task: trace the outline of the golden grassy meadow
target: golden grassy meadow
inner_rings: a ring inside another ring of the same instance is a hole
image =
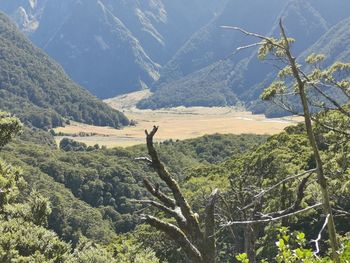
[[[168,139],[180,139],[180,140],[198,137],[208,134],[220,133],[225,134],[242,134],[247,133],[272,135],[278,133],[288,126],[297,123],[301,119],[295,117],[275,118],[269,119],[262,115],[254,115],[246,111],[240,111],[234,108],[226,107],[215,107],[211,108],[203,107],[193,107],[187,108],[183,107],[155,110],[139,110],[134,107],[138,100],[143,97],[149,95],[149,91],[142,91],[106,100],[109,105],[124,112],[129,119],[137,122],[136,126],[126,127],[120,130],[109,127],[101,127],[93,126],[72,122],[70,126],[56,128],[55,131],[71,135],[79,134],[79,132],[92,133],[97,135],[84,137],[78,136],[73,139],[91,145],[97,144],[109,147],[125,147],[134,145],[144,143],[145,139],[144,129],[151,129],[154,125],[161,126],[156,138],[159,142]],[[56,138],[58,143],[63,137],[58,135]]]

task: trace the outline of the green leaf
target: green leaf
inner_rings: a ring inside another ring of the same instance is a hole
[[[266,101],[269,100],[274,97],[278,94],[284,94],[287,89],[287,88],[284,81],[277,81],[273,83],[266,89],[265,89],[261,96],[261,99]]]
[[[309,55],[305,60],[306,63],[309,64],[315,64],[317,63],[325,60],[326,56],[322,54],[317,54],[313,53]]]
[[[249,263],[249,261],[248,257],[246,253],[242,253],[237,255],[236,254],[236,259],[240,262],[245,263]]]

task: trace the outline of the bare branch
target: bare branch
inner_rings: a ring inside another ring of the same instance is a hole
[[[274,46],[276,46],[284,50],[286,49],[285,47],[276,43],[272,42],[271,38],[258,34],[247,31],[239,27],[233,26],[221,26],[221,28],[228,29],[232,29],[240,32],[246,35],[258,38],[264,40]]]
[[[350,99],[350,94],[335,81],[331,80],[329,80],[331,84],[335,86],[340,89],[345,96],[349,99]],[[328,85],[326,84],[322,83],[324,84],[322,85]]]
[[[304,197],[304,191],[308,180],[311,175],[310,173],[307,177],[303,178],[303,179],[299,185],[297,191],[297,196],[295,201],[293,205],[292,205],[288,208],[281,211],[270,213],[266,215],[262,216],[272,218],[292,213],[300,209],[301,204],[302,200]]]
[[[248,44],[250,45],[243,46],[236,48],[236,50],[237,52],[242,50],[254,47],[263,45],[263,43],[261,42],[257,42],[259,43]]]
[[[336,128],[328,125],[322,122],[320,122],[317,118],[313,117],[312,116],[312,120],[316,122],[316,123],[322,127],[331,131],[338,132],[336,133],[342,134],[346,136],[350,136],[350,130],[349,132],[339,129]]]
[[[232,220],[233,222],[233,216],[232,218],[233,213],[231,209],[231,207],[227,202],[224,197],[220,194],[219,193],[219,197],[225,206],[226,207],[226,211],[224,209],[222,210],[226,212],[224,213],[221,214],[228,214],[228,216],[231,222]],[[235,234],[232,226],[230,226],[229,229],[231,233],[232,237],[234,237],[234,239],[236,235]]]
[[[215,241],[215,214],[214,216],[215,204],[219,193],[218,189],[215,189],[210,195],[205,208],[205,240],[207,241],[205,244],[206,247],[203,250],[204,255],[202,256],[209,262],[214,262],[216,261],[215,246],[216,248]]]
[[[171,198],[169,197],[159,190],[159,186],[154,187],[149,180],[145,178],[143,181],[144,185],[148,191],[149,192],[155,197],[159,200],[165,205],[170,208],[174,209],[176,206],[175,201]]]
[[[316,171],[316,169],[312,169],[302,173],[288,177],[280,181],[276,184],[272,186],[267,189],[262,191],[258,194],[254,196],[254,198],[255,200],[249,204],[244,206],[243,208],[238,208],[243,211],[249,208],[250,208],[255,205],[260,198],[267,193],[271,191],[277,187],[288,181],[304,176],[304,175],[312,173]]]
[[[329,213],[326,217],[325,221],[318,235],[316,240],[312,240],[309,242],[314,243],[315,243],[316,249],[316,251],[314,251],[314,255],[317,257],[318,257],[317,255],[320,251],[319,246],[319,242],[321,239],[322,233],[327,225],[328,224],[328,220],[329,220],[330,215]]]
[[[198,249],[197,249],[180,229],[174,225],[160,220],[152,216],[147,215],[145,218],[146,223],[147,223],[155,228],[164,232],[172,238],[184,251],[190,258],[194,263],[204,262],[202,260],[202,256]]]
[[[152,164],[152,160],[151,160],[147,157],[139,157],[134,159],[136,160],[134,161],[141,161],[145,162],[149,164]]]
[[[344,209],[333,208],[333,212],[334,211],[340,214],[337,214],[337,216],[350,216],[350,212],[343,210]]]
[[[302,213],[306,212],[317,207],[322,206],[322,203],[319,203],[308,207],[301,210],[296,211],[292,213],[283,215],[278,217],[265,219],[256,220],[248,221],[232,221],[222,225],[223,227],[227,227],[232,225],[243,224],[251,224],[262,223],[266,223],[279,220],[283,218],[288,217]]]
[[[316,84],[311,82],[307,82],[307,84],[309,84],[320,94],[336,107],[337,111],[338,110],[345,115],[345,116],[350,117],[350,112],[346,111],[343,106],[342,106],[334,99],[328,95],[319,88],[318,88]]]
[[[231,54],[224,58],[224,60],[226,60],[230,58],[231,57],[232,57],[242,50],[243,50],[257,46],[259,46],[263,44],[262,42],[258,42],[258,43],[251,44],[249,45],[243,46],[236,48],[236,50]]]
[[[292,106],[285,103],[281,98],[280,96],[280,99],[278,101],[275,99],[272,100],[273,103],[284,110],[294,115],[303,117],[305,116],[301,114],[292,108]]]
[[[183,216],[179,210],[174,209],[174,210],[167,207],[155,201],[151,200],[130,200],[130,202],[144,204],[149,204],[157,208],[170,216],[174,217],[177,221],[179,224],[181,228],[186,225],[186,220]]]
[[[299,174],[294,175],[286,178],[280,181],[276,184],[272,186],[267,189],[262,191],[262,192],[255,196],[253,197],[255,198],[259,198],[268,192],[269,192],[279,186],[286,182],[303,176],[311,173],[316,172],[316,169],[310,169],[312,170],[305,171]]]

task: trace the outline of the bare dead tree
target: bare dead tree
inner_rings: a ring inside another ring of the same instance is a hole
[[[182,192],[177,182],[167,170],[164,165],[160,160],[153,143],[153,139],[159,128],[154,126],[152,132],[145,131],[147,147],[150,158],[144,157],[136,159],[147,163],[154,169],[158,176],[166,185],[172,196],[171,197],[160,190],[159,186],[155,186],[147,179],[143,180],[144,185],[148,192],[159,201],[149,200],[140,200],[136,202],[150,204],[175,220],[176,224],[166,222],[151,215],[144,215],[143,218],[147,224],[165,233],[178,244],[190,260],[194,263],[216,263],[215,221],[214,214],[215,204],[218,194],[217,188],[212,192],[207,201],[203,218],[200,218],[192,209]]]
[[[263,231],[265,225],[277,221],[285,220],[289,218],[312,210],[322,206],[322,203],[313,204],[305,207],[301,205],[305,196],[305,190],[310,177],[315,173],[316,169],[312,169],[295,175],[290,176],[263,190],[256,194],[249,189],[234,189],[228,194],[230,194],[229,198],[221,197],[225,210],[220,210],[224,219],[220,221],[223,222],[219,225],[223,228],[233,227],[233,230],[230,230],[236,243],[242,241],[239,250],[240,250],[247,254],[250,263],[256,263],[256,242],[259,237],[259,233]],[[267,209],[269,196],[274,195],[273,190],[278,190],[277,188],[289,181],[292,181],[299,178],[301,179],[295,191],[295,198],[287,208],[285,203],[281,210],[272,212],[266,212]],[[243,235],[241,236],[237,235],[235,230],[242,229]],[[251,196],[246,198],[240,197],[241,194]],[[238,240],[235,236],[239,236]]]

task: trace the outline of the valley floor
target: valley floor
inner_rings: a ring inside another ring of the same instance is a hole
[[[100,127],[87,125],[73,122],[70,126],[55,128],[56,133],[62,132],[65,136],[56,136],[57,142],[65,137],[70,137],[74,136],[75,140],[91,145],[97,144],[109,147],[114,147],[119,146],[124,147],[144,143],[145,139],[144,129],[151,129],[154,125],[161,126],[157,136],[157,140],[162,141],[169,139],[180,140],[198,137],[207,134],[221,133],[222,134],[274,134],[278,133],[288,126],[297,123],[301,119],[296,117],[274,118],[270,119],[262,115],[254,115],[250,112],[240,110],[230,107],[214,107],[210,108],[202,107],[193,107],[187,108],[183,107],[155,110],[139,110],[134,106],[138,99],[148,95],[147,91],[143,91],[113,98],[105,101],[115,108],[124,112],[129,119],[135,121],[136,125],[119,130],[108,127]],[[78,136],[82,132],[89,134],[93,136]]]

